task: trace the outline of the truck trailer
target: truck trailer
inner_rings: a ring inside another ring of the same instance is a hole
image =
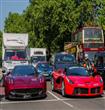
[[[46,48],[30,48],[29,53],[30,53],[30,57],[31,65],[32,63],[35,67],[35,64],[39,61],[47,61],[47,59]]]

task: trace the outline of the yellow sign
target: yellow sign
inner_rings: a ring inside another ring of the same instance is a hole
[[[76,47],[73,47],[70,49],[71,53],[76,53]]]

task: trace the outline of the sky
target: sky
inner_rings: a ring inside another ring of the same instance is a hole
[[[6,17],[8,17],[9,12],[14,12],[12,13],[17,12],[21,14],[23,11],[23,10],[27,9],[26,8],[29,4],[29,0],[0,0],[0,30],[3,30],[4,26],[4,21]]]

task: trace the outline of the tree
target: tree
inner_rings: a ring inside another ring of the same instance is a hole
[[[18,13],[9,13],[8,17],[5,19],[5,22],[4,31],[7,32],[22,33],[26,32],[25,24],[26,26],[25,21],[25,20],[23,15],[19,15]]]
[[[53,51],[51,52],[63,50],[63,46],[64,42],[69,40],[70,39],[70,35],[73,30],[75,30],[78,25],[78,18],[79,14],[77,8],[76,10],[75,3],[71,0],[31,0],[30,5],[27,9],[26,12],[26,18],[30,25],[28,29],[30,33],[34,36],[32,39],[33,45],[37,47],[47,47],[49,51]]]
[[[29,5],[26,9],[21,15],[17,13],[10,13],[8,17],[6,18],[5,23],[5,32],[16,32],[18,33],[25,32],[29,33],[29,46],[32,47],[45,47],[47,48],[49,52],[54,53],[52,52],[62,51],[64,46],[64,42],[70,41],[71,37],[71,34],[78,28],[87,24],[90,25],[97,25],[102,26],[105,31],[105,8],[105,0],[101,1],[97,0],[30,0],[30,4]]]

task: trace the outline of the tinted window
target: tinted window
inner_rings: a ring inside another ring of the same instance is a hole
[[[96,61],[96,65],[99,66],[105,66],[105,56],[99,56],[95,58]]]
[[[103,41],[102,34],[102,30],[101,29],[93,28],[85,28],[84,31],[84,39],[86,42],[97,41]]]
[[[38,68],[49,68],[51,66],[49,64],[45,63],[40,63],[39,65],[38,63]]]
[[[32,63],[37,63],[39,61],[45,61],[45,56],[34,56],[36,57],[32,57],[31,60]]]
[[[67,54],[60,54],[62,55],[57,55],[55,59],[55,63],[70,62],[74,62],[75,61],[75,57],[73,55]]]
[[[40,69],[44,70],[42,69],[46,70],[45,69],[53,70],[53,67],[51,66],[47,63],[39,63],[37,68]]]
[[[32,66],[16,66],[13,71],[12,74],[14,76],[27,76],[25,75],[29,76],[33,76],[36,72],[34,67]]]
[[[5,54],[5,58],[3,59],[8,60],[12,60],[12,57],[16,56],[16,57],[20,60],[26,59],[27,55],[26,57],[26,51],[24,50],[6,50]]]
[[[67,76],[89,76],[90,75],[88,71],[86,69],[82,68],[69,68],[67,71]]]

